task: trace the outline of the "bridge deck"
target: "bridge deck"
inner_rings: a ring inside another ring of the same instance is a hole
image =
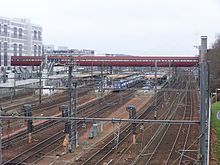
[[[194,57],[172,57],[150,56],[63,56],[59,55],[61,56],[47,56],[47,62],[52,62],[56,64],[57,65],[62,65],[75,62],[77,65],[84,66],[113,66],[140,67],[156,66],[161,67],[193,67],[198,65],[199,63],[199,58],[194,56]],[[12,56],[11,61],[11,65],[14,66],[37,66],[41,65],[41,62],[46,59],[38,56]]]

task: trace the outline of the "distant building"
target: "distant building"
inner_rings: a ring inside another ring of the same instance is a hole
[[[43,46],[44,52],[48,53],[49,52],[53,52],[55,50],[55,46],[53,45],[46,45],[44,44]]]
[[[68,50],[68,47],[66,46],[58,46],[57,50],[58,49],[59,50],[63,50],[64,51]]]
[[[129,56],[131,55],[123,54],[113,54],[107,53],[104,55],[109,56]]]
[[[11,56],[41,56],[42,54],[42,27],[38,25],[32,24],[29,19],[25,19],[17,18],[12,19],[8,18],[0,17],[0,67],[2,71],[4,67],[5,68],[10,69],[11,61]]]
[[[48,47],[48,45],[44,45],[44,51],[46,55],[62,55],[66,56],[79,55],[94,55],[95,53],[95,51],[94,50],[84,49],[68,49],[68,47],[57,47],[59,48],[55,50],[54,48],[52,51],[52,47]]]

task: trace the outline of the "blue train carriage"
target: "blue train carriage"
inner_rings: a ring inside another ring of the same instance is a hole
[[[134,76],[125,77],[127,78],[116,79],[112,81],[112,88],[113,92],[115,92],[125,90],[125,89],[134,87],[137,83],[141,82],[143,77],[142,76],[132,75]]]
[[[115,92],[119,91],[127,89],[126,88],[127,80],[125,79],[116,79],[112,81],[112,91]]]

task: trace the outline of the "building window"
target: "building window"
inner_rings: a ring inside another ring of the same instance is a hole
[[[7,26],[8,25],[4,24],[4,36],[7,36]]]
[[[34,45],[34,56],[38,55],[37,54],[37,47],[38,46]]]
[[[0,25],[0,35],[1,33],[1,23]]]
[[[38,56],[42,55],[41,54],[41,46],[38,46]]]
[[[38,40],[42,41],[40,40],[42,40],[41,35],[41,31],[38,31]]]
[[[23,32],[22,28],[19,28],[19,38],[22,38],[22,32]]]
[[[17,56],[17,44],[14,44],[14,56]]]
[[[37,31],[34,31],[34,40],[37,40]]]
[[[7,45],[8,47],[7,43],[4,43],[4,66],[7,66],[7,60],[8,50]]]
[[[22,56],[22,44],[19,44],[19,56]]]
[[[17,38],[17,27],[14,27],[14,37]]]

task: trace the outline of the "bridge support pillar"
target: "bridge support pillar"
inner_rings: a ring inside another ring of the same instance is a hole
[[[174,76],[177,76],[177,67],[173,67],[173,70]]]
[[[90,70],[91,68],[91,77],[93,80],[93,65],[92,63]]]
[[[114,74],[113,71],[113,66],[109,66],[109,72],[110,74]]]

